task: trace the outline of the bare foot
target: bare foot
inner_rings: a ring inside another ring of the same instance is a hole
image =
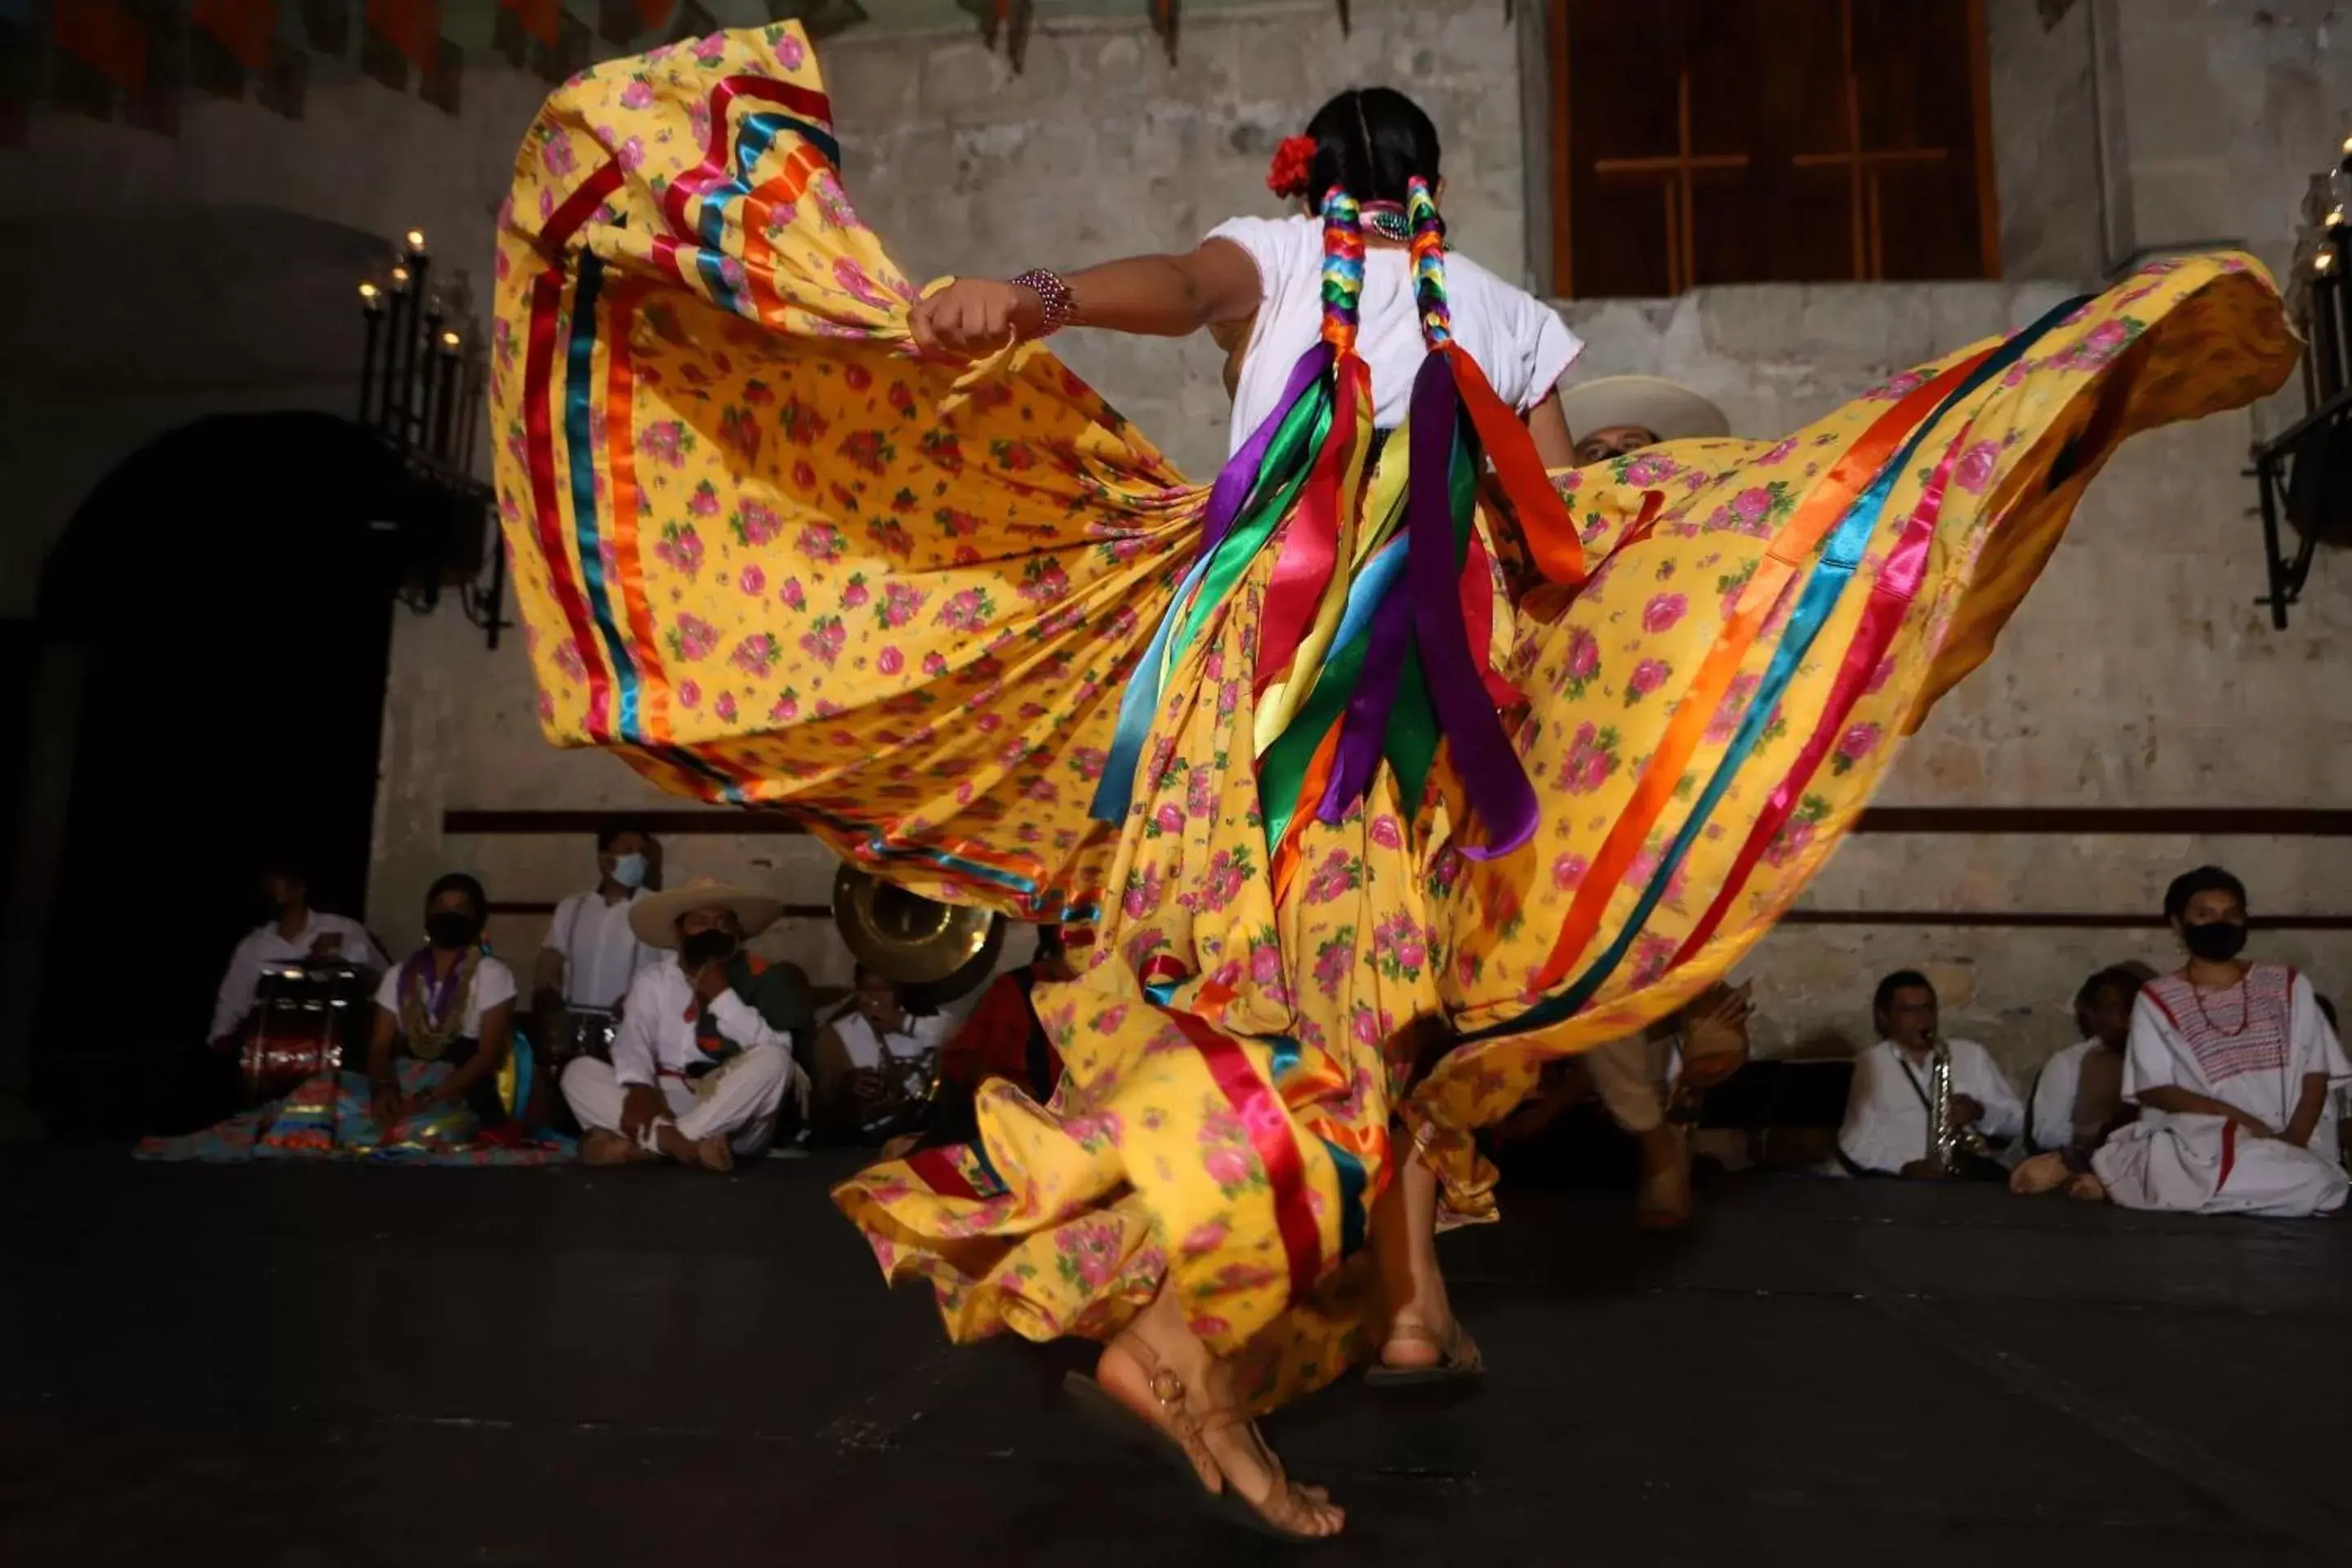
[[[674,1123],[661,1122],[656,1125],[656,1141],[662,1153],[679,1163],[722,1173],[733,1170],[732,1152],[726,1137],[716,1134],[691,1141],[677,1131]]]
[[[588,1132],[580,1143],[580,1157],[583,1163],[593,1167],[614,1167],[635,1163],[649,1156],[635,1142],[614,1130],[595,1128]]]
[[[1337,1534],[1345,1524],[1345,1511],[1329,1502],[1326,1489],[1292,1482],[1236,1397],[1231,1367],[1211,1356],[1196,1339],[1160,1352],[1132,1326],[1106,1346],[1097,1366],[1097,1383],[1129,1409],[1173,1436],[1183,1448],[1204,1489],[1213,1494],[1230,1490],[1277,1531],[1318,1538]]]
[[[2051,1152],[2033,1155],[2020,1163],[2011,1173],[2009,1185],[2012,1193],[2023,1195],[2036,1195],[2052,1192],[2070,1184],[2071,1174],[2061,1153]]]

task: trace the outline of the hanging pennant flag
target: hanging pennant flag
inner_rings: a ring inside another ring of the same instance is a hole
[[[56,0],[50,29],[56,47],[134,97],[146,86],[149,51],[147,32],[118,0]]]
[[[422,75],[430,79],[439,62],[440,23],[438,0],[368,0],[365,17],[370,30],[394,48]]]
[[[499,0],[502,10],[513,17],[522,32],[547,47],[553,47],[560,42],[562,12],[562,0]]]
[[[194,26],[215,40],[247,70],[259,76],[268,71],[278,25],[277,0],[196,0],[191,18]]]
[[[1172,64],[1177,60],[1180,26],[1179,0],[1149,0],[1149,11],[1152,28],[1161,38],[1169,61]]]

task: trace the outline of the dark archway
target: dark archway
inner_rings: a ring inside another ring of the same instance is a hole
[[[394,595],[417,532],[401,521],[433,517],[433,501],[392,453],[348,421],[317,413],[207,418],[163,437],[117,466],[79,508],[43,572],[38,613],[39,661],[73,691],[67,742],[27,758],[28,771],[67,769],[58,832],[33,1043],[36,1091],[58,1131],[142,1131],[159,1116],[172,1053],[202,1037],[227,952],[255,921],[255,870],[263,857],[291,854],[309,865],[315,905],[357,915],[364,910]]]

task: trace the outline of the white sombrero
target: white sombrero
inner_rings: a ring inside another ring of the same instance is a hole
[[[1651,431],[1662,441],[1697,437],[1721,437],[1730,434],[1728,420],[1718,405],[1686,387],[1664,378],[1639,374],[1624,374],[1576,384],[1561,391],[1561,409],[1572,436],[1580,440],[1596,431],[1627,426]]]
[[[676,925],[680,918],[693,910],[721,907],[734,911],[746,939],[760,933],[779,920],[784,908],[782,900],[753,889],[701,877],[676,889],[643,895],[630,905],[630,927],[638,940],[650,946],[672,950],[680,945]]]

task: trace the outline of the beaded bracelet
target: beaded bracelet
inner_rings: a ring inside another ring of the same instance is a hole
[[[1042,303],[1043,325],[1039,337],[1049,336],[1077,320],[1072,291],[1061,277],[1047,269],[1030,269],[1010,279],[1013,285],[1029,289],[1037,295]]]

